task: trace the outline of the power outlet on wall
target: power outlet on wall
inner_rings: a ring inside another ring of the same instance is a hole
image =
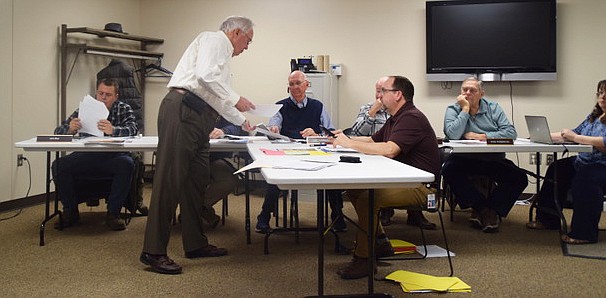
[[[17,167],[23,166],[23,161],[24,159],[23,154],[18,154],[17,157]]]
[[[554,155],[552,154],[546,154],[546,164],[547,166],[552,165],[550,164],[554,162]]]
[[[537,154],[535,153],[530,153],[529,158],[529,163],[530,165],[534,165],[537,164]]]

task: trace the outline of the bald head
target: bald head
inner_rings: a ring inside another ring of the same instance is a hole
[[[299,103],[303,101],[306,95],[305,93],[308,86],[308,82],[305,73],[298,70],[291,73],[288,78],[288,85],[289,91],[293,99],[294,99]]]

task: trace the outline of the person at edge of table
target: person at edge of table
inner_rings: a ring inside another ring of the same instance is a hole
[[[205,194],[210,183],[209,136],[215,125],[217,119],[220,115],[232,123],[241,125],[244,130],[249,131],[254,129],[242,113],[255,108],[254,104],[234,91],[230,85],[230,65],[232,58],[247,50],[254,36],[253,24],[250,19],[239,16],[229,16],[220,26],[219,31],[200,33],[187,48],[179,61],[168,85],[170,89],[160,105],[158,116],[158,139],[157,162],[142,252],[139,258],[140,262],[151,267],[154,272],[165,274],[180,274],[183,268],[167,255],[167,246],[170,238],[171,222],[178,204],[180,208],[182,223],[181,229],[183,248],[186,258],[220,257],[228,253],[226,249],[211,245],[205,234],[201,215],[204,209]]]
[[[63,227],[68,227],[78,224],[80,220],[78,208],[78,199],[75,192],[76,181],[77,177],[97,177],[112,176],[111,190],[107,200],[107,213],[105,222],[109,229],[118,231],[126,229],[126,224],[119,214],[128,196],[131,186],[131,181],[134,170],[134,162],[129,152],[74,152],[54,161],[52,165],[52,171],[58,194],[63,206]],[[128,104],[117,100],[119,96],[118,83],[113,79],[102,79],[97,82],[96,99],[104,104],[109,111],[108,118],[97,121],[97,127],[106,136],[120,137],[137,135],[136,119],[132,109]],[[59,126],[54,130],[54,134],[77,134],[82,127],[78,108]]]
[[[233,157],[233,153],[229,152],[210,152],[210,166],[211,182],[209,187],[205,194],[205,203],[206,208],[202,211],[202,218],[213,228],[217,226],[221,218],[216,213],[213,207],[216,203],[228,195],[234,189],[237,182],[237,176],[233,174],[237,169],[227,160]],[[220,139],[227,135],[238,136],[247,136],[250,134],[242,129],[242,128],[220,117],[215,125],[209,136],[210,139]]]
[[[536,220],[526,224],[527,228],[540,230],[560,228],[560,218],[553,212],[556,208],[554,197],[554,172],[557,167],[558,199],[561,207],[571,203],[573,210],[570,233],[561,236],[562,241],[568,244],[586,244],[598,242],[599,223],[603,209],[604,193],[606,186],[606,79],[598,82],[596,95],[597,101],[591,113],[574,129],[565,129],[550,134],[555,141],[570,141],[593,146],[592,152],[582,152],[575,156],[559,159],[548,167],[545,180],[538,195],[536,214]],[[572,202],[567,202],[568,194],[571,194]]]
[[[371,136],[379,130],[380,130],[390,116],[379,99],[381,94],[381,84],[389,78],[387,77],[383,77],[378,79],[375,85],[375,100],[360,107],[358,115],[354,123],[351,128],[351,135],[356,136]],[[425,218],[421,210],[407,210],[407,224],[429,230],[436,230],[436,225]],[[386,207],[380,209],[380,218],[382,226],[387,226],[391,224],[391,219],[395,213],[394,208]]]
[[[469,221],[473,226],[487,233],[498,232],[501,218],[506,217],[527,185],[528,181],[525,173],[511,161],[507,159],[505,153],[463,153],[451,155],[445,163],[442,171],[444,180],[450,187],[456,198],[461,209],[473,208]],[[464,139],[485,141],[489,138],[505,138],[516,139],[517,135],[515,127],[511,125],[505,113],[497,103],[486,99],[482,81],[473,76],[464,80],[461,85],[461,92],[455,103],[447,107],[444,118],[444,133],[447,139],[458,140]],[[497,183],[494,189],[488,192],[488,197],[473,183],[477,176],[485,177]]]
[[[302,72],[297,70],[292,72],[288,77],[288,88],[290,96],[277,102],[276,104],[282,104],[280,110],[269,120],[268,127],[272,132],[281,134],[294,139],[303,139],[310,136],[317,136],[322,133],[320,125],[330,130],[334,130],[331,120],[323,104],[318,100],[307,97],[306,92],[309,85],[306,75]],[[267,233],[271,231],[269,224],[271,213],[275,211],[280,193],[279,189],[276,185],[270,184],[267,188],[261,212],[257,217],[257,223],[254,231],[261,233]],[[330,218],[334,221],[333,230],[337,232],[345,232],[347,229],[342,213],[343,202],[341,194],[342,190],[328,190],[326,193],[332,210]]]
[[[379,99],[391,116],[380,130],[369,137],[348,137],[340,132],[332,141],[334,146],[340,145],[367,154],[381,155],[434,174],[437,178],[441,167],[439,150],[436,135],[427,118],[413,103],[414,87],[411,81],[401,76],[391,76],[381,84]],[[342,279],[355,279],[368,276],[368,265],[369,249],[367,241],[368,213],[368,190],[348,190],[343,193],[352,203],[358,217],[358,226],[362,229],[356,233],[356,243],[353,259],[347,266],[337,271]],[[374,213],[378,212],[379,208],[400,206],[417,207],[427,206],[427,196],[436,192],[436,187],[426,185],[410,188],[375,189]],[[375,237],[376,257],[383,257],[393,255],[394,251],[378,219],[374,218],[373,231],[378,231]]]

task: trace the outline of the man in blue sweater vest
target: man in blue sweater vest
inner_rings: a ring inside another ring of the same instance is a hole
[[[282,104],[282,108],[270,119],[268,125],[271,132],[278,133],[296,139],[303,139],[309,136],[318,136],[321,132],[320,125],[333,131],[334,127],[327,112],[322,103],[318,100],[306,97],[306,91],[309,84],[304,73],[300,71],[293,71],[288,78],[288,88],[290,93],[289,97],[277,102],[277,104]],[[278,198],[280,194],[280,189],[275,185],[269,185],[267,189],[261,213],[257,217],[257,222],[255,231],[259,233],[267,233],[271,231],[269,224],[271,214],[276,208]],[[336,232],[346,232],[346,224],[341,216],[342,212],[343,203],[340,190],[329,190],[327,194],[332,211],[331,218],[335,223],[333,227]]]

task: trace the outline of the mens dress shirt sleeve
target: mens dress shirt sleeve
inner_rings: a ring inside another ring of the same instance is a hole
[[[167,87],[174,87],[183,88],[192,92],[204,100],[224,118],[230,122],[235,124],[240,125],[246,120],[243,114],[235,108],[235,104],[239,101],[240,95],[233,90],[231,86],[231,71],[230,64],[234,48],[224,32],[219,31],[215,32],[204,32],[197,36],[188,47],[181,58]]]
[[[352,126],[352,134],[356,136],[371,136],[381,128],[389,117],[387,113],[384,109],[380,109],[375,115],[375,117],[371,117],[368,112],[374,103],[368,103],[361,107],[355,122]]]
[[[322,124],[322,126],[330,130],[334,130],[335,128],[332,123],[331,119],[326,109],[323,104],[321,115],[321,119],[320,120]]]

